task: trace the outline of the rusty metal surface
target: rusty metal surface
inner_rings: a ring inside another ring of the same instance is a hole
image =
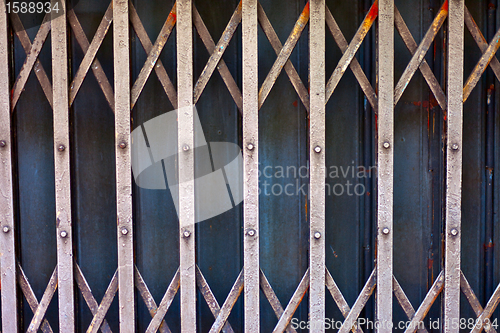
[[[104,319],[118,290],[119,284],[118,274],[119,270],[116,270],[112,278],[101,302],[96,312],[93,317],[92,321],[87,329],[87,333],[97,333],[104,321]]]
[[[48,307],[53,297],[55,292],[58,287],[58,267],[56,267],[53,272],[50,279],[46,289],[34,313],[33,317],[27,330],[27,332],[32,333],[36,333],[40,327],[42,323],[46,313]]]

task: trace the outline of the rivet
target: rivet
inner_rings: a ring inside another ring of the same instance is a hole
[[[58,149],[61,153],[62,152],[65,150],[65,146],[63,145],[59,145]]]
[[[3,230],[4,233],[8,233],[10,230],[11,229],[7,226],[5,226],[4,225]]]
[[[247,235],[252,237],[256,235],[256,231],[252,229],[250,229],[249,231],[248,229]]]
[[[6,146],[6,141],[5,140],[1,140],[0,143],[0,147],[2,147],[2,148]]]
[[[183,151],[187,152],[187,151],[191,150],[190,149],[189,145],[184,145],[183,147]]]
[[[386,141],[386,142],[383,143],[383,147],[386,149],[390,148],[390,143]]]
[[[321,233],[317,231],[314,233],[314,238],[319,239],[321,238]]]
[[[119,146],[121,149],[125,149],[127,147],[127,143],[123,141],[121,142],[120,142]]]
[[[320,146],[316,146],[314,149],[314,150],[316,153],[320,153],[322,149]]]
[[[69,234],[65,231],[61,231],[60,235],[62,238],[66,238],[68,235]]]
[[[459,147],[457,143],[453,143],[451,147],[453,150],[458,150]]]
[[[384,229],[383,227],[382,233],[386,235],[388,235],[390,231],[389,228],[385,227]]]
[[[185,238],[189,238],[191,234],[192,233],[188,230],[185,230],[183,233],[183,237]]]
[[[458,235],[458,230],[456,228],[452,228],[454,229],[451,229],[450,233],[452,233],[450,234],[454,236]]]
[[[121,232],[123,235],[127,235],[128,233],[128,229],[127,228],[123,228],[122,227]]]
[[[250,142],[247,146],[248,150],[253,150],[254,149],[254,145],[251,143]]]

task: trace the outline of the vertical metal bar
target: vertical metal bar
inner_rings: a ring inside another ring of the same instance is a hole
[[[192,13],[192,0],[178,0],[177,5],[177,47],[178,107],[178,140],[179,162],[179,196],[180,246],[180,287],[181,309],[181,332],[186,333],[196,333],[196,297],[195,252],[195,206],[194,183],[194,128],[193,77],[193,55],[192,34],[193,30]]]
[[[460,308],[459,304],[460,298],[460,288],[461,212],[462,159],[463,121],[463,87],[464,43],[464,0],[449,0],[448,30],[447,89],[447,146],[445,220],[445,269],[444,306],[444,333],[459,332]]]
[[[117,227],[118,251],[118,279],[120,332],[135,332],[134,270],[133,247],[132,195],[130,140],[130,64],[129,41],[129,9],[127,0],[114,0],[113,7],[113,43],[115,107],[115,135],[116,173]]]
[[[393,193],[394,127],[394,104],[393,100],[394,88],[394,5],[393,0],[381,0],[379,4],[378,45],[378,91],[379,95],[378,104],[378,170],[377,251],[377,273],[376,306],[377,321],[380,325],[379,333],[392,332],[392,310],[393,292],[392,287],[393,265]]]
[[[325,78],[325,0],[311,0],[310,5],[310,126],[310,243],[310,311],[311,332],[324,332],[325,304],[325,212],[325,156],[326,152],[325,141],[325,95],[326,91]]]
[[[259,148],[258,139],[258,89],[258,14],[257,0],[243,0],[242,5],[243,86],[243,124],[244,192],[244,301],[245,308],[244,319],[244,329],[246,333],[260,332],[259,273],[260,266],[259,259],[259,215],[258,152]]]
[[[10,107],[9,66],[8,25],[8,20],[4,0],[0,4],[0,162],[0,187],[2,191],[0,198],[0,228],[2,228],[2,234],[0,242],[0,250],[2,254],[0,266],[1,282],[1,300],[2,332],[18,332],[17,293],[16,274],[15,231],[13,200],[12,148],[11,119]]]
[[[52,11],[52,41],[53,105],[55,181],[57,251],[59,316],[60,332],[75,332],[74,310],[73,248],[72,239],[72,231],[70,161],[69,117],[68,68],[66,1],[59,1],[63,16]]]

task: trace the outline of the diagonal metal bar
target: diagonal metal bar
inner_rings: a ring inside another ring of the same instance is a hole
[[[349,65],[358,82],[374,111],[376,114],[378,111],[377,96],[373,88],[365,74],[362,69],[357,59],[354,57]],[[326,23],[340,50],[345,53],[349,46],[348,43],[339,27],[330,10],[327,6],[326,9]],[[328,99],[325,101],[328,102]]]
[[[259,94],[259,109],[261,108],[265,101],[268,95],[275,83],[283,68],[289,59],[291,54],[295,47],[303,31],[309,20],[309,1],[303,10],[292,31],[280,52],[278,56],[260,89]]]
[[[157,311],[157,306],[155,301],[136,265],[135,268],[135,284],[152,318],[156,315]],[[163,319],[159,328],[159,331],[163,333],[170,333],[171,331],[168,326]]]
[[[344,318],[347,318],[351,310],[348,304],[340,290],[335,282],[328,269],[326,267],[326,285]],[[363,333],[363,330],[359,326],[356,321],[351,329],[353,333]]]
[[[221,76],[238,108],[241,114],[243,109],[242,94],[228,68],[224,60],[225,59],[220,58],[217,68]],[[193,6],[193,22],[196,29],[206,49],[211,55],[216,49],[216,45],[200,15],[195,6]],[[194,102],[196,105],[201,94],[198,97],[195,90],[195,98]]]
[[[351,310],[347,316],[338,333],[348,333],[352,329],[358,318],[362,310],[373,293],[375,289],[376,285],[376,268],[375,268],[368,279],[360,294],[356,300]]]
[[[420,44],[413,54],[412,58],[402,75],[396,86],[394,96],[394,104],[396,105],[416,71],[421,65],[428,50],[442,26],[448,15],[448,0],[446,0],[441,7],[438,13],[434,19],[431,25]],[[399,21],[397,15],[400,12],[395,9],[395,21],[401,23],[402,19],[400,14],[399,16]],[[430,84],[431,89],[434,88]],[[443,96],[435,96],[439,98]]]
[[[154,333],[158,330],[162,323],[164,319],[165,315],[169,308],[180,286],[180,272],[178,268],[170,284],[167,289],[167,290],[160,303],[155,315],[150,323],[146,329],[146,333]]]
[[[233,307],[243,290],[244,284],[244,280],[243,269],[238,276],[227,297],[213,325],[209,332],[210,333],[219,333],[224,326],[227,321]]]
[[[203,92],[216,67],[219,64],[226,49],[242,19],[242,2],[240,1],[238,6],[232,16],[219,41],[216,47],[214,47],[210,57],[195,86],[194,92],[195,104]],[[197,25],[204,24],[195,6],[193,7],[195,27]],[[197,28],[200,35],[201,36],[199,29]]]
[[[411,303],[407,297],[399,283],[396,279],[394,275],[393,276],[393,291],[396,298],[398,302],[407,316],[410,320],[414,317],[415,313],[415,311]],[[426,326],[422,327],[419,326],[417,331],[420,333],[428,333],[428,330],[424,327]]]
[[[497,51],[500,46],[500,28],[493,38],[491,42],[483,53],[480,59],[476,65],[465,84],[463,92],[463,102],[465,103],[469,96],[472,91],[477,84],[482,75],[493,58],[494,58]]]
[[[41,25],[32,44],[30,41],[28,36],[25,31],[18,31],[24,28],[17,14],[12,14],[11,17],[12,23],[18,37],[22,44],[27,56],[25,60],[14,84],[12,95],[12,102],[11,109],[14,109],[25,87],[27,81],[34,66],[36,74],[41,67],[43,71],[43,68],[38,60],[38,57],[51,29],[50,13],[45,15]],[[51,97],[49,101],[52,105],[52,89],[50,86],[50,82],[44,71],[40,76],[37,75],[47,98]],[[44,91],[48,88],[50,88],[50,94]],[[42,77],[44,73],[46,77]],[[48,81],[49,86],[46,85]]]
[[[495,309],[490,306],[491,311],[488,317],[483,317],[483,314],[487,314],[488,305],[490,305],[490,302],[497,302],[495,306],[499,304],[498,303],[499,295],[498,296],[499,289],[498,287],[484,310],[481,305],[465,276],[461,270],[460,282],[460,286],[462,291],[475,313],[477,317],[476,324],[479,322],[484,324],[487,319]],[[471,332],[477,333],[481,331],[483,327],[487,333],[496,333],[495,328],[490,325],[481,325],[480,329],[476,330],[476,326]]]
[[[290,326],[290,322],[295,312],[305,295],[309,287],[309,281],[310,283],[309,274],[310,276],[308,268],[304,275],[297,288],[280,318],[272,333],[283,332]]]
[[[35,313],[39,305],[38,301],[36,297],[20,264],[18,262],[18,282],[28,304],[33,312]],[[54,333],[50,325],[46,319],[43,319],[42,323],[40,327],[43,333]]]
[[[46,289],[38,306],[37,307],[33,317],[29,326],[27,330],[28,333],[36,333],[38,330],[45,316],[48,307],[53,297],[58,285],[58,271],[57,266],[53,272]]]
[[[105,316],[117,292],[118,288],[118,270],[116,270],[105,293],[103,298],[96,312],[88,329],[87,328],[87,333],[97,333],[98,329],[100,328],[104,321]]]
[[[421,304],[412,318],[410,323],[404,333],[414,333],[417,329],[420,323],[425,317],[429,311],[434,302],[443,289],[444,285],[445,276],[444,275],[444,271],[441,271]]]
[[[85,55],[78,69],[70,87],[69,102],[72,105],[85,78],[88,72],[89,68],[92,68],[94,74],[103,92],[108,103],[113,111],[114,113],[114,93],[110,83],[98,59],[96,59],[96,55],[111,25],[113,17],[113,2],[111,2],[107,9],[90,45],[88,40],[78,19],[73,9],[70,9],[67,14],[70,26],[71,26],[77,41]]]
[[[173,6],[171,11],[160,32],[154,45],[150,46],[150,41],[138,16],[136,11],[131,2],[130,3],[130,18],[133,26],[145,50],[148,54],[146,61],[133,85],[131,92],[131,109],[133,108],[138,99],[151,72],[154,67],[160,68],[162,66],[161,62],[158,62],[160,55],[165,45],[171,34],[176,23],[177,7],[177,1]],[[166,93],[172,103],[177,109],[177,98],[174,99],[172,96],[175,89],[165,72],[158,75],[158,72],[162,73],[162,70],[157,70],[157,74],[164,87]]]
[[[216,318],[220,312],[220,308],[219,304],[210,288],[206,280],[197,264],[196,266],[196,281],[199,289],[206,302],[215,318]],[[227,321],[222,330],[223,332],[234,333],[234,331],[231,326]]]
[[[488,44],[486,40],[481,32],[480,28],[478,27],[471,14],[467,7],[465,5],[464,19],[467,27],[476,43],[480,49],[482,53],[486,52],[487,48],[488,48]],[[491,58],[490,66],[500,82],[500,64],[499,60],[495,57]]]
[[[93,316],[96,316],[99,306],[93,295],[89,285],[84,276],[79,266],[75,261],[75,278],[77,285],[81,292],[85,301],[87,304]],[[112,332],[106,320],[104,320],[101,326],[101,331],[104,333],[110,333]]]
[[[260,273],[260,287],[262,291],[268,300],[276,315],[279,320],[283,316],[284,310],[279,300],[266,277],[261,268]],[[296,330],[290,325],[286,328],[286,332],[296,333]]]
[[[378,15],[378,0],[375,0],[357,32],[349,45],[345,51],[337,66],[333,72],[326,86],[326,101],[328,101],[333,93],[340,80],[355,56],[358,50],[366,35],[370,29]]]
[[[310,108],[309,98],[309,94],[308,90],[304,85],[292,62],[288,59],[283,67],[303,104],[308,113]],[[277,56],[280,54],[283,47],[280,40],[270,22],[262,6],[259,1],[258,6],[258,20],[263,31],[269,41]]]
[[[446,96],[438,81],[432,71],[425,59],[423,59],[419,67],[420,70],[424,78],[429,86],[440,106],[444,110],[446,110]],[[395,26],[408,49],[413,57],[418,50],[418,46],[413,37],[411,33],[403,19],[398,9],[395,6]],[[400,96],[395,95],[395,105],[397,104],[402,94],[402,91]]]

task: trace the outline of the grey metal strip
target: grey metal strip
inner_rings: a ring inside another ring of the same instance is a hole
[[[378,177],[377,238],[377,269],[376,307],[377,319],[380,325],[379,333],[392,333],[392,312],[393,292],[392,287],[393,265],[393,184],[394,152],[394,5],[393,0],[379,0],[378,43],[378,104]]]
[[[195,245],[195,210],[194,177],[194,119],[193,86],[193,48],[192,41],[193,35],[192,0],[178,0],[177,5],[177,46],[178,114],[178,145],[179,157],[178,161],[179,179],[179,196],[180,248],[180,289],[181,311],[181,332],[186,333],[196,333],[196,286]]]
[[[53,108],[54,142],[55,189],[56,209],[57,255],[58,287],[60,332],[75,332],[74,296],[73,259],[72,226],[71,202],[70,155],[69,114],[68,67],[67,28],[66,15],[58,15],[53,11],[52,16],[52,56]],[[61,9],[65,14],[66,10],[66,1],[60,1]]]
[[[130,86],[129,25],[129,15],[128,0],[113,0],[113,31],[115,111],[116,184],[118,257],[118,284],[120,332],[135,332],[134,274],[133,243],[132,198],[131,158],[130,145],[130,103],[131,99]]]
[[[325,304],[325,292],[326,288],[325,271],[325,175],[326,171],[325,164],[325,94],[326,90],[325,69],[325,31],[326,27],[325,14],[325,0],[311,0],[310,5],[310,106],[310,213],[310,289],[309,293],[310,299],[310,319],[311,327],[310,332],[324,332]]]
[[[463,76],[464,54],[464,0],[449,0],[448,29],[447,71],[448,75],[447,80],[447,135],[446,186],[445,219],[445,271],[444,294],[444,333],[459,332],[460,308],[460,290],[461,212],[462,156],[463,124]]]
[[[9,72],[8,21],[4,0],[0,4],[0,161],[0,186],[2,194],[0,197],[0,228],[2,228],[2,235],[0,240],[1,262],[0,268],[1,280],[1,298],[2,332],[18,332],[17,295],[16,272],[15,237],[15,230],[13,201],[12,148],[11,140],[12,136],[11,132]]]
[[[260,332],[259,276],[260,274],[259,255],[259,201],[258,192],[259,188],[258,179],[258,152],[259,148],[258,139],[258,15],[257,0],[243,0],[242,9],[243,66],[243,133],[244,183],[243,187],[244,195],[244,302],[245,306],[244,321],[244,329],[245,333]]]

